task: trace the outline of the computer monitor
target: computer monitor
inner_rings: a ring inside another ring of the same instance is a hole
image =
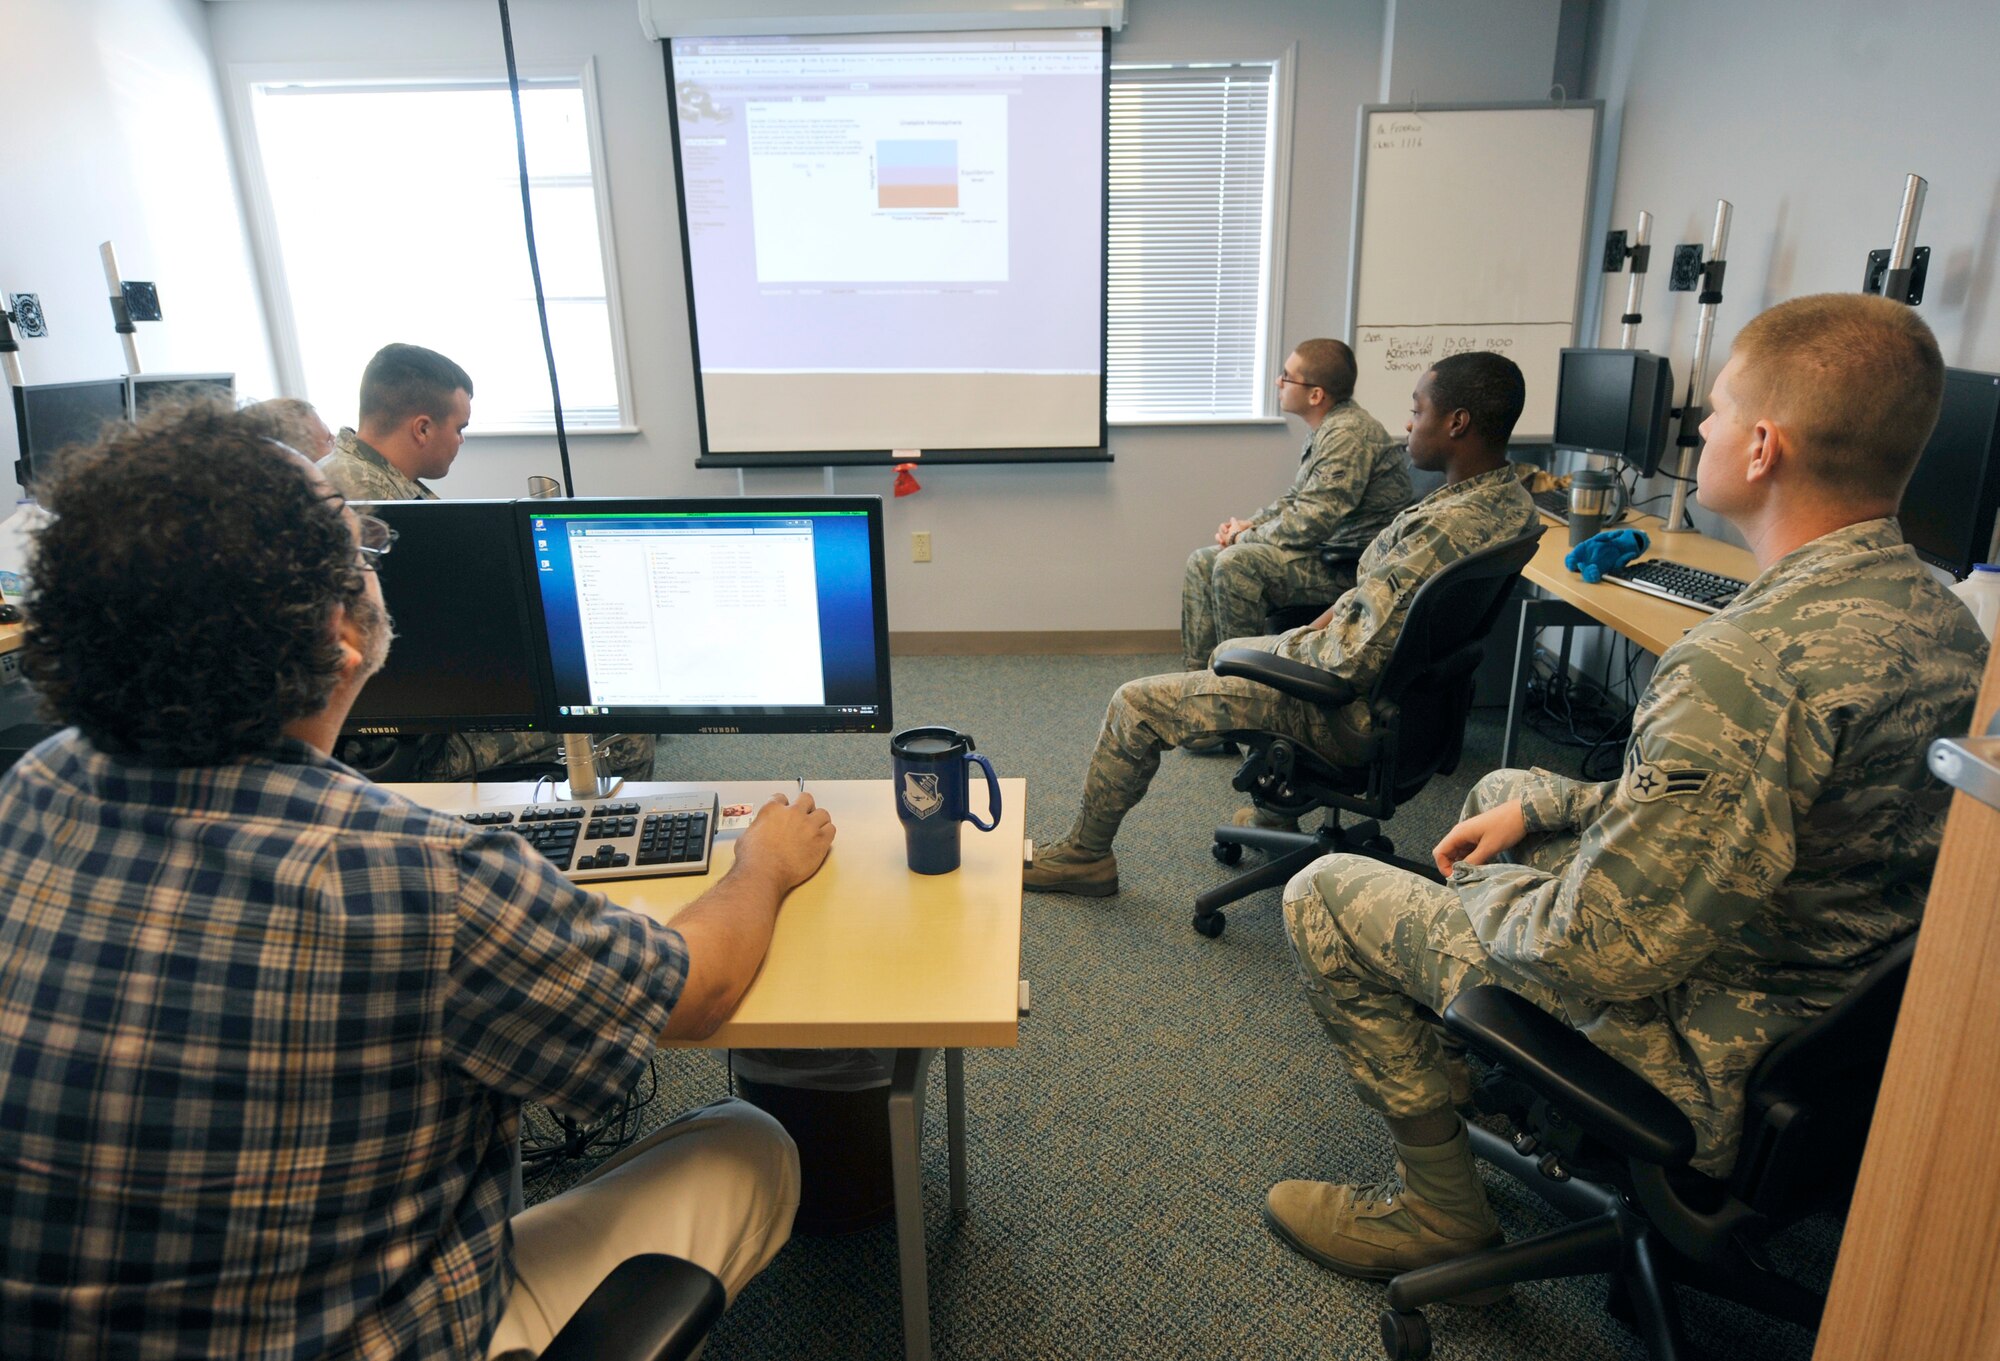
[[[386,520],[398,534],[391,551],[376,561],[381,588],[397,633],[384,669],[365,684],[342,728],[346,734],[419,734],[452,731],[547,731],[538,687],[537,636],[531,620],[528,567],[522,554],[511,501],[397,501],[353,503],[356,511]]]
[[[1560,354],[1553,443],[1556,447],[1618,457],[1645,477],[1656,473],[1668,447],[1673,379],[1667,358],[1638,350],[1566,348]]]
[[[1979,562],[1986,561],[2000,501],[2000,374],[1947,368],[1940,417],[1905,490],[1898,515],[1904,537],[1924,560],[1961,577]]]
[[[20,454],[16,468],[17,478],[25,488],[53,471],[59,452],[71,446],[95,443],[107,423],[126,419],[125,384],[121,377],[102,380],[30,385],[12,388]]]
[[[519,531],[535,565],[537,623],[543,634],[546,694],[555,704],[557,729],[590,732],[883,732],[892,723],[880,497],[755,498],[711,500],[537,500],[517,503]]]
[[[144,373],[126,376],[128,414],[132,420],[141,419],[160,400],[198,394],[234,398],[234,375],[226,373],[195,374]]]

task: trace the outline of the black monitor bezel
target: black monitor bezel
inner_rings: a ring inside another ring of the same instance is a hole
[[[1959,552],[1951,558],[1904,539],[1922,561],[1961,579],[1987,558],[1996,521],[2000,514],[2000,374],[1976,370],[1947,368],[1941,393],[1939,421],[1926,440],[1917,465],[1912,467],[1912,480],[1925,455],[1929,454],[1938,426],[1942,426],[1943,405],[1950,401],[1954,383],[1991,394],[1987,408],[1992,418],[1987,427],[1987,446],[1980,456],[1972,525],[1972,540],[1959,546]],[[1901,533],[1902,501],[1908,495],[1907,482],[1896,513]],[[1983,527],[1986,537],[1979,537]]]
[[[37,455],[46,458],[63,448],[82,447],[75,442],[52,449],[41,448],[32,438],[28,409],[31,394],[59,390],[92,387],[119,390],[123,393],[130,393],[125,375],[101,379],[29,384],[11,387],[17,435],[18,454],[15,468],[17,480],[25,491],[50,469],[37,466]],[[130,408],[128,395],[124,400],[125,417],[129,420]]]
[[[686,512],[796,514],[865,510],[868,525],[875,673],[878,680],[879,713],[865,717],[827,712],[805,714],[720,708],[667,714],[551,715],[556,731],[586,733],[724,734],[735,733],[837,734],[891,732],[894,724],[889,654],[886,563],[883,502],[880,496],[753,496],[693,498],[554,498],[517,501],[517,542],[526,555],[531,617],[537,636],[538,683],[545,702],[554,703],[557,692],[542,593],[532,562],[532,520],[538,515],[625,510],[638,514]]]
[[[1610,347],[1565,347],[1559,352],[1555,417],[1560,420],[1563,369],[1572,356],[1624,356],[1629,358],[1624,449],[1612,450],[1587,447],[1551,435],[1551,447],[1598,457],[1615,458],[1644,478],[1656,475],[1672,442],[1672,419],[1674,378],[1670,358],[1648,351]],[[1641,361],[1657,362],[1663,380],[1651,406],[1642,411],[1638,400],[1637,379]],[[1629,451],[1635,439],[1643,441],[1638,458]]]
[[[517,615],[531,621],[523,663],[528,669],[533,690],[533,711],[471,717],[434,714],[406,720],[348,713],[341,726],[342,736],[423,736],[456,733],[507,732],[551,733],[550,689],[543,683],[539,652],[541,631],[529,609],[532,591],[531,566],[522,551],[522,539],[515,529],[512,498],[485,499],[357,501],[347,503],[356,513],[373,515],[393,521],[407,514],[491,514],[496,531],[504,535],[515,564],[512,580]],[[369,692],[364,685],[356,703]],[[391,662],[396,652],[392,642]]]

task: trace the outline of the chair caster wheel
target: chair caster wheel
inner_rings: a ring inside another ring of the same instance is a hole
[[[1360,850],[1368,856],[1386,858],[1393,856],[1395,852],[1394,844],[1388,837],[1379,835],[1369,838],[1361,843]]]
[[[1193,920],[1193,927],[1199,934],[1212,939],[1221,936],[1226,925],[1226,917],[1223,912],[1217,911],[1210,914],[1196,916]]]
[[[1431,1354],[1431,1336],[1425,1316],[1420,1311],[1402,1312],[1385,1308],[1379,1316],[1382,1341],[1388,1361],[1427,1361]]]
[[[1237,865],[1242,859],[1244,852],[1243,846],[1237,843],[1217,840],[1211,844],[1211,853],[1217,861],[1227,866]]]

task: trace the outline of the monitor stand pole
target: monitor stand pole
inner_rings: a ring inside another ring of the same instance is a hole
[[[1679,457],[1669,514],[1661,532],[1694,532],[1687,508],[1689,487],[1693,484],[1700,441],[1699,427],[1705,415],[1703,403],[1706,393],[1706,376],[1716,317],[1722,297],[1724,261],[1732,207],[1728,200],[1718,200],[1708,252],[1708,260],[1702,265],[1703,285],[1700,295],[1696,339],[1686,398],[1682,409],[1678,439]]]
[[[564,758],[569,778],[562,796],[571,800],[602,799],[614,793],[622,782],[622,778],[614,774],[598,772],[594,757],[592,736],[588,734],[565,734],[564,739]]]

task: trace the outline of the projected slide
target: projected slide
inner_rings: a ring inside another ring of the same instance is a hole
[[[705,460],[810,462],[815,454],[953,453],[1000,457],[1102,456],[1104,322],[1105,70],[1100,29],[779,38],[680,38],[668,46]]]
[[[927,99],[918,118],[906,96],[864,96],[799,103],[751,103],[747,107],[756,278],[759,282],[1005,282],[1007,274],[1006,98],[998,95]],[[955,134],[950,138],[909,136],[914,131]]]

